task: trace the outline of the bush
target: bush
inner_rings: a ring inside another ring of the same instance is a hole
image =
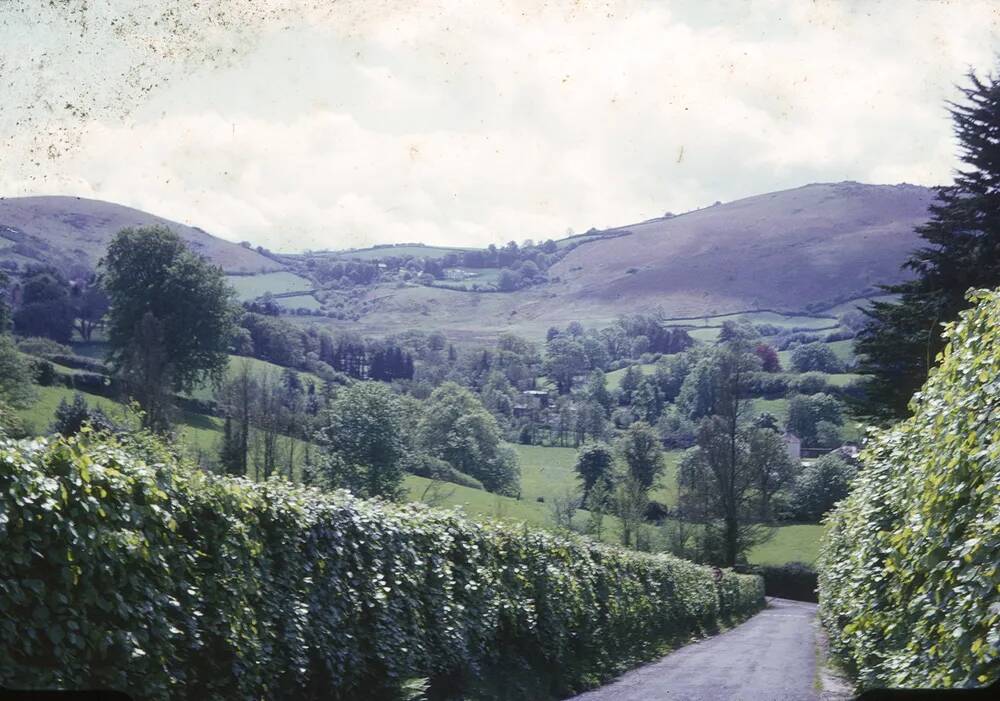
[[[97,374],[109,374],[109,370],[107,366],[101,362],[88,357],[71,354],[51,353],[53,354],[46,354],[45,358],[59,365],[75,369],[83,370]]]
[[[850,484],[856,474],[856,468],[835,453],[829,453],[821,457],[812,464],[802,469],[788,493],[788,506],[797,521],[812,523],[818,522],[838,502],[847,496]]]
[[[758,609],[764,604],[762,580],[727,572],[717,586],[709,569],[665,555],[642,554],[512,525],[474,523],[451,511],[357,500],[345,492],[325,493],[273,480],[263,484],[208,474],[181,464],[156,441],[140,434],[119,441],[84,431],[74,438],[3,444],[0,453],[0,582],[0,685],[24,688],[116,688],[146,699],[372,698],[412,677],[459,680],[514,670],[539,672],[553,693],[565,694],[654,655],[664,641]]]
[[[813,342],[795,348],[792,352],[791,359],[792,365],[797,372],[806,372],[815,371],[829,373],[839,373],[843,371],[843,364],[830,347],[823,343]]]
[[[829,385],[824,374],[816,372],[807,372],[795,378],[792,388],[798,393],[804,395],[812,395],[820,393],[825,393],[830,394],[832,390],[838,389]]]
[[[53,364],[45,359],[33,358],[31,361],[33,375],[36,383],[44,387],[52,386],[58,378],[58,374]]]
[[[1000,678],[1000,487],[1000,423],[997,418],[1000,366],[1000,292],[978,292],[971,298],[979,306],[966,312],[945,332],[951,343],[939,357],[942,362],[910,404],[915,415],[889,430],[876,433],[861,457],[863,464],[851,493],[831,515],[821,553],[819,581],[822,619],[831,634],[832,649],[858,674],[860,686],[945,687],[985,685]]]
[[[57,354],[73,355],[73,352],[70,346],[65,345],[44,337],[23,337],[17,339],[16,343],[18,350],[28,355],[39,356],[47,356]]]
[[[799,562],[790,562],[782,565],[756,565],[746,568],[746,572],[763,576],[766,595],[799,601],[818,603],[817,589],[818,577],[816,570],[806,564]]]

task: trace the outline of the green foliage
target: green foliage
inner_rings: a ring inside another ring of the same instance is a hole
[[[188,250],[178,235],[163,227],[123,229],[112,239],[101,263],[101,282],[111,302],[108,331],[110,358],[116,369],[124,371],[134,396],[141,401],[150,425],[162,426],[165,421],[159,402],[167,388],[187,393],[206,380],[220,381],[228,363],[228,346],[235,330],[231,291],[221,270]]]
[[[816,342],[799,346],[792,351],[791,357],[793,368],[799,373],[812,372],[839,373],[844,371],[843,365],[831,348],[825,343]]]
[[[556,385],[560,394],[567,394],[572,387],[575,377],[586,372],[590,369],[588,358],[581,342],[567,335],[560,334],[549,340],[546,346],[544,365],[544,372]]]
[[[62,274],[55,270],[42,268],[29,273],[22,281],[22,299],[13,316],[14,327],[16,334],[28,336],[42,336],[63,344],[68,343],[72,336],[74,316],[74,309],[70,297],[70,287]]]
[[[26,406],[33,400],[35,393],[33,387],[33,373],[31,365],[27,358],[18,352],[11,337],[7,334],[0,333],[0,401],[5,403],[15,408]]]
[[[831,453],[821,457],[812,464],[804,468],[795,480],[788,497],[790,509],[796,520],[808,522],[817,522],[838,502],[847,496],[850,484],[857,472],[856,468],[837,455]]]
[[[419,439],[423,448],[430,454],[446,461],[456,469],[477,479],[490,491],[511,495],[518,492],[519,470],[516,455],[502,443],[502,437],[495,418],[487,411],[480,400],[468,390],[453,382],[446,382],[436,389],[426,401],[419,426]]]
[[[963,103],[949,103],[962,164],[952,185],[937,189],[937,201],[930,206],[931,219],[917,230],[926,245],[913,252],[906,265],[916,276],[902,283],[884,287],[885,291],[901,295],[898,303],[877,301],[867,313],[870,322],[857,336],[856,352],[861,359],[859,371],[870,376],[864,395],[854,402],[854,409],[862,415],[880,419],[891,419],[907,416],[909,399],[923,384],[938,352],[943,348],[942,323],[956,319],[960,311],[969,307],[965,294],[971,288],[992,288],[1000,284],[1000,224],[996,218],[1000,207],[1000,193],[994,185],[1000,175],[1000,147],[995,136],[1000,124],[1000,80],[995,75],[983,80],[970,71],[968,87],[961,88]]]
[[[645,555],[515,526],[473,524],[454,512],[357,500],[343,492],[327,493],[294,487],[276,479],[263,483],[207,474],[180,463],[156,441],[139,433],[120,443],[85,431],[71,439],[0,444],[0,634],[0,685],[21,688],[117,688],[145,699],[378,698],[417,679],[468,680],[505,669],[540,673],[551,693],[565,695],[655,654],[663,642],[756,610],[764,604],[761,579],[727,572],[717,586],[709,569],[663,555]]]
[[[820,422],[827,422],[838,426],[843,424],[842,408],[841,403],[833,396],[823,393],[811,395],[796,395],[789,400],[787,429],[797,436],[808,446],[815,445],[818,439],[818,430]]]
[[[585,503],[589,503],[589,497],[592,490],[601,482],[606,490],[614,480],[614,454],[610,446],[601,442],[589,442],[580,447],[576,462],[575,469],[582,483],[582,498]]]
[[[398,398],[385,384],[376,382],[360,382],[340,390],[328,413],[328,423],[320,431],[326,459],[321,468],[331,485],[348,488],[359,496],[395,498],[399,494],[403,477],[403,459],[414,448],[407,444],[403,408]]]
[[[820,566],[821,615],[832,636],[833,649],[857,672],[861,686],[949,687],[988,684],[1000,674],[1000,426],[997,415],[1000,379],[1000,292],[978,292],[969,298],[978,306],[966,312],[945,333],[951,344],[940,355],[940,364],[912,403],[913,416],[890,430],[876,433],[862,456],[863,466],[850,494],[831,515]]]
[[[642,488],[647,491],[654,485],[663,469],[663,451],[656,433],[649,424],[640,421],[632,424],[617,441],[615,447],[621,455],[630,476],[634,478]]]

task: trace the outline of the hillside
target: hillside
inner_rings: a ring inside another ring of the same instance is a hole
[[[19,268],[34,263],[52,264],[68,272],[93,268],[102,255],[112,235],[121,229],[132,226],[164,225],[178,233],[192,249],[232,273],[255,273],[281,269],[281,265],[254,251],[213,236],[200,229],[173,222],[142,211],[103,201],[61,196],[0,198],[0,261],[17,261]]]
[[[390,329],[418,317],[422,326],[440,328],[472,338],[509,328],[536,337],[550,326],[579,320],[598,326],[622,313],[660,307],[673,317],[699,317],[768,308],[787,313],[821,312],[847,300],[873,295],[877,284],[898,281],[906,274],[900,267],[919,240],[913,229],[925,220],[934,193],[928,188],[909,185],[870,185],[846,182],[814,185],[744,199],[675,216],[617,228],[629,235],[592,241],[576,248],[550,269],[548,284],[505,294],[481,294],[416,286],[383,285],[370,291],[366,299],[372,309],[359,323],[374,333]]]
[[[791,316],[788,324],[808,325],[802,313],[821,314],[847,301],[873,295],[876,284],[899,281],[905,273],[899,268],[918,241],[913,229],[925,219],[932,190],[912,185],[870,185],[846,182],[810,185],[608,230],[569,251],[547,271],[548,281],[508,293],[450,289],[390,277],[377,283],[328,294],[307,279],[286,274],[238,279],[244,299],[269,293],[279,296],[300,292],[282,307],[303,308],[314,314],[300,318],[375,335],[397,332],[401,328],[441,329],[457,340],[482,340],[508,329],[537,339],[550,327],[578,320],[594,327],[607,324],[623,313],[661,307],[669,316],[708,326],[717,322],[699,318],[756,310],[775,310]],[[232,273],[256,273],[280,270],[282,265],[249,249],[214,237],[203,231],[114,204],[70,197],[31,197],[0,200],[0,260],[16,260],[21,266],[36,259],[66,267],[95,265],[112,233],[127,225],[162,223],[178,231],[193,248]],[[438,250],[410,247],[405,250],[385,247],[344,254],[350,258],[376,253]],[[338,319],[328,318],[330,300],[338,300]]]

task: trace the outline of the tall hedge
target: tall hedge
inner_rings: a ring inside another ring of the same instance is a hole
[[[140,437],[118,442],[86,431],[73,438],[26,442],[0,441],[0,687],[116,688],[146,699],[320,699],[372,698],[406,678],[469,679],[491,669],[545,670],[550,689],[560,693],[591,684],[652,653],[661,641],[758,609],[764,602],[760,578],[727,573],[717,586],[708,569],[667,556],[643,555],[519,527],[478,525],[451,511],[356,500],[346,493],[323,493],[278,482],[259,484],[201,473],[182,464],[154,440]]]
[[[950,687],[983,685],[1000,677],[1000,292],[979,292],[972,297],[977,304],[946,332],[950,342],[923,390],[912,400],[913,417],[876,436],[862,455],[863,466],[848,498],[832,514],[820,561],[821,617],[832,634],[833,649],[857,672],[860,686]]]

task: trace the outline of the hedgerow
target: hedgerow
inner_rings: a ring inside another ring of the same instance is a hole
[[[261,484],[203,473],[180,462],[156,440],[140,435],[115,439],[86,430],[74,437],[20,442],[0,439],[0,687],[119,688],[144,699],[371,699],[415,676],[458,684],[496,670],[544,670],[548,689],[560,694],[594,683],[655,652],[663,642],[756,610],[764,603],[761,579],[727,572],[717,585],[708,569],[669,556],[640,554],[516,526],[475,524],[452,511],[358,500],[343,492],[328,493],[275,481]]]
[[[876,435],[862,455],[863,464],[850,495],[832,514],[820,561],[820,613],[832,636],[832,648],[856,672],[860,686],[948,687],[985,685],[1000,677],[1000,292],[981,292],[970,298],[977,304],[946,331],[950,342],[925,387],[913,400],[914,417]]]

